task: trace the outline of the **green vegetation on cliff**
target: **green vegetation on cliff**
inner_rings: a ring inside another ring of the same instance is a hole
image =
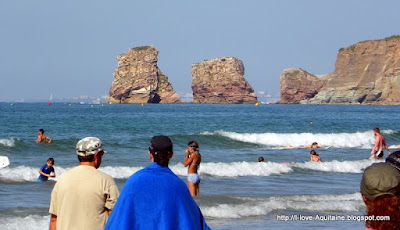
[[[151,47],[149,46],[141,46],[133,48],[133,50],[138,51],[146,50],[147,49]]]
[[[392,35],[394,36],[387,37],[383,40],[397,39],[400,39],[400,35]]]

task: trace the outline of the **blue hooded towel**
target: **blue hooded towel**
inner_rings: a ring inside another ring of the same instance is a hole
[[[178,177],[167,167],[163,167],[153,162],[152,164],[132,175],[127,181],[109,218],[105,228],[106,230],[141,229],[189,229],[194,230],[209,229],[201,212],[195,201],[191,196],[184,182]]]

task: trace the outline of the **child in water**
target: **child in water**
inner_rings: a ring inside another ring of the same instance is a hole
[[[38,134],[38,136],[36,142],[39,143],[51,143],[52,141],[53,140],[49,137],[45,135],[44,134],[44,129],[39,129]]]
[[[315,150],[311,150],[310,153],[310,160],[314,162],[322,162],[322,160],[320,156],[319,156]]]
[[[49,158],[45,164],[40,168],[39,173],[40,174],[38,178],[39,183],[40,182],[43,182],[48,180],[48,177],[55,177],[55,171],[53,167],[54,163],[54,159],[53,158]]]

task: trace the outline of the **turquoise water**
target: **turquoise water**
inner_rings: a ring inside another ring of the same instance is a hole
[[[100,169],[115,178],[121,191],[129,175],[150,164],[147,152],[148,143],[152,136],[161,134],[170,136],[174,144],[174,156],[170,163],[171,169],[186,182],[186,168],[182,165],[186,144],[191,140],[198,141],[203,160],[200,170],[202,181],[200,185],[201,196],[196,199],[209,225],[214,229],[337,229],[339,225],[345,229],[363,229],[364,222],[352,221],[324,221],[318,220],[298,221],[283,221],[281,217],[288,216],[338,216],[361,215],[365,213],[365,207],[359,193],[359,184],[363,170],[372,163],[368,158],[373,142],[373,127],[380,127],[389,145],[400,144],[400,117],[396,115],[400,106],[258,105],[193,105],[189,104],[169,105],[84,105],[55,103],[50,106],[45,103],[17,103],[12,106],[6,103],[0,103],[0,155],[9,157],[11,165],[0,170],[0,229],[47,229],[49,220],[48,209],[50,194],[55,182],[36,183],[39,168],[52,156],[55,160],[55,169],[58,176],[78,164],[74,149],[77,141],[85,136],[96,136],[102,140],[107,151]],[[289,149],[285,147],[310,144],[315,141],[324,148],[317,150],[324,162],[300,162],[309,160],[309,149],[299,148]],[[45,134],[54,139],[52,144],[36,144],[37,131],[41,128],[45,129]],[[257,163],[258,156],[265,157],[265,163]]]

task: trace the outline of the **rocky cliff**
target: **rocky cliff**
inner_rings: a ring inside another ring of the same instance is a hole
[[[349,47],[340,49],[338,53],[334,72],[330,74],[322,76],[313,75],[301,69],[288,69],[283,71],[280,78],[281,100],[279,103],[298,104],[296,103],[311,104],[385,104],[389,105],[400,104],[400,36],[395,36],[381,40],[367,41],[358,43]]]
[[[157,65],[158,57],[158,50],[151,46],[143,46],[130,49],[125,53],[117,56],[118,66],[114,73],[114,79],[109,91],[109,103],[175,103],[179,102],[179,96],[173,89],[168,79],[168,77],[161,72]]]
[[[241,60],[233,57],[223,57],[204,61],[196,64],[193,63],[191,72],[193,77],[191,86],[193,91],[193,103],[224,104],[238,104],[257,103],[257,97],[249,83],[244,79],[244,66]]]

